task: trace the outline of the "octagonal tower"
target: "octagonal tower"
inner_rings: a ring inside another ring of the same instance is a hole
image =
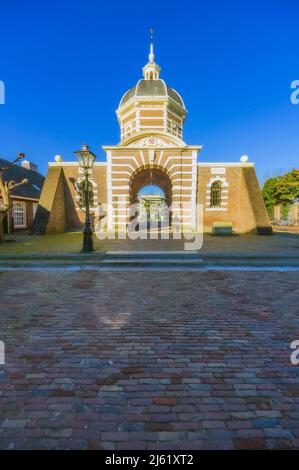
[[[124,94],[116,111],[121,130],[121,144],[124,145],[134,139],[140,134],[152,134],[152,132],[160,133],[170,137],[179,145],[183,144],[183,125],[187,112],[182,98],[177,91],[166,85],[165,81],[160,78],[160,69],[159,65],[155,63],[154,47],[151,39],[149,58],[149,62],[143,67],[143,79],[140,79],[134,87],[130,89]]]

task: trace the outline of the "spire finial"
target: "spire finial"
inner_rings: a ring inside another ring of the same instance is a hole
[[[157,80],[159,79],[160,69],[159,65],[155,63],[154,46],[154,30],[152,27],[150,30],[150,47],[149,60],[147,64],[143,67],[143,75],[146,80]]]
[[[154,45],[153,41],[154,35],[154,30],[152,27],[150,30],[150,48],[149,61],[150,63],[154,63],[155,59],[154,52]]]

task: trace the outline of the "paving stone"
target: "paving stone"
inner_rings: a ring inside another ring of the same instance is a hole
[[[255,428],[272,428],[278,425],[279,425],[280,420],[279,420],[275,418],[261,418],[252,421],[252,426]]]
[[[216,440],[207,440],[209,441],[204,441],[203,449],[206,450],[234,450],[235,448],[235,442],[232,440],[220,440],[222,441]]]
[[[266,448],[270,450],[275,450],[279,449],[282,450],[286,450],[295,449],[296,447],[294,444],[293,440],[283,439],[266,439],[265,442]]]
[[[273,428],[265,428],[264,431],[265,436],[268,438],[280,438],[284,439],[284,438],[288,439],[292,439],[293,438],[293,434],[287,429]]]
[[[219,429],[224,428],[226,427],[226,423],[223,421],[212,420],[206,421],[206,420],[202,422],[202,425],[204,429]]]
[[[236,431],[237,436],[242,439],[254,439],[263,438],[264,436],[264,434],[262,430],[248,429],[241,429]]]
[[[172,432],[164,431],[158,433],[158,439],[161,441],[175,441],[179,439],[180,437],[180,433],[178,432]]]
[[[172,397],[157,397],[153,400],[156,405],[176,405],[177,403],[177,399]]]
[[[263,439],[255,439],[251,438],[249,439],[238,439],[234,442],[235,444],[235,449],[246,450],[261,450],[266,448],[266,441]]]
[[[22,428],[21,429],[25,427],[28,421],[27,420],[15,419],[6,419],[1,423],[1,427],[11,429],[9,428],[18,429]]]
[[[235,430],[240,430],[251,429],[252,427],[252,422],[248,420],[233,420],[231,421],[227,421],[226,424],[228,428],[228,429]]]

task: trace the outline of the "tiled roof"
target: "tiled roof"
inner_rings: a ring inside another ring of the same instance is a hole
[[[4,181],[15,181],[16,183],[21,182],[24,178],[28,179],[28,183],[19,186],[14,189],[12,189],[11,194],[13,196],[28,198],[33,199],[39,199],[44,182],[45,178],[39,173],[35,171],[24,168],[20,165],[16,164],[4,171]],[[0,158],[0,168],[7,167],[11,162]]]

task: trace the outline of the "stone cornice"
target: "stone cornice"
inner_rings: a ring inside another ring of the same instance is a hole
[[[64,162],[48,162],[48,166],[51,167],[55,167],[66,166],[64,167],[71,166],[78,166],[78,162],[76,161],[66,161]],[[95,162],[93,166],[100,166],[107,165],[107,162]]]
[[[255,165],[255,163],[250,163],[232,162],[219,162],[215,163],[205,162],[198,162],[197,164],[198,166],[202,166],[211,167],[209,166],[216,167],[225,167],[229,166],[242,167],[254,167]]]
[[[202,146],[188,146],[190,145],[182,146],[177,146],[157,147],[153,147],[145,146],[147,147],[142,146],[138,147],[131,147],[118,145],[116,146],[102,146],[103,150],[107,151],[112,150],[122,150],[131,151],[131,152],[135,150],[162,150],[166,151],[173,150],[185,150],[198,151],[202,149]]]

